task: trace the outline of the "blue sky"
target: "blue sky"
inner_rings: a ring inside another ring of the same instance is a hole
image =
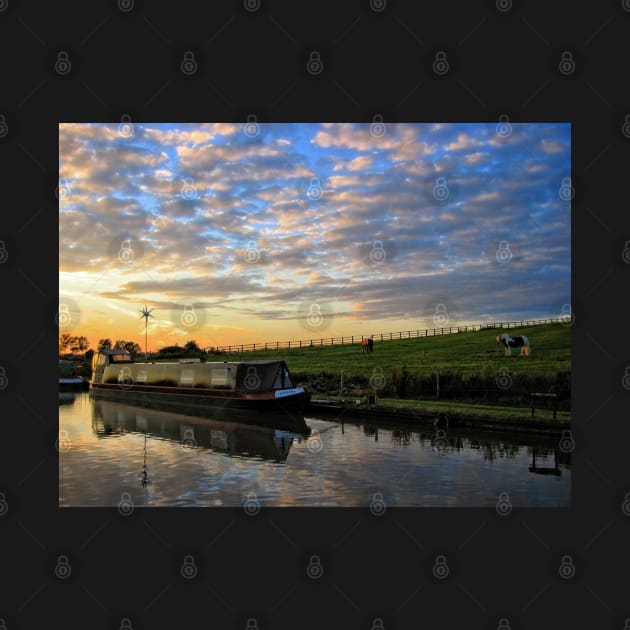
[[[494,123],[448,124],[231,124],[133,124],[129,126],[110,124],[60,124],[60,294],[76,310],[75,328],[97,341],[100,337],[137,338],[144,328],[136,315],[144,303],[155,309],[150,331],[154,346],[196,339],[201,345],[310,338],[434,327],[436,313],[446,313],[448,325],[499,320],[558,316],[570,301],[570,125],[563,123],[498,125]]]

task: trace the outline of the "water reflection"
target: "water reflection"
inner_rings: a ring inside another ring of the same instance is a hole
[[[276,462],[286,461],[293,439],[301,439],[310,432],[302,417],[303,427],[298,417],[291,416],[296,429],[304,429],[299,433],[276,429],[272,426],[265,426],[209,419],[168,411],[160,411],[149,408],[129,405],[103,400],[92,400],[92,430],[98,438],[114,438],[129,433],[140,433],[145,435],[145,470],[146,468],[146,435],[175,443],[183,447],[210,450],[232,456],[259,458]]]
[[[532,463],[529,467],[529,472],[536,474],[561,476],[562,472],[559,468],[559,460],[564,460],[562,465],[567,466],[570,462],[570,454],[566,453],[561,453],[558,448],[554,448],[554,454],[553,467],[537,465],[537,458],[540,454],[533,448],[531,452],[532,456]],[[542,457],[545,457],[544,452]]]
[[[143,460],[142,473],[139,475],[140,479],[140,486],[144,488],[148,486],[152,479],[148,472],[147,467],[147,434],[145,431],[144,437]]]
[[[71,404],[74,403],[76,396],[75,392],[70,391],[66,392],[59,391],[59,405]]]
[[[558,439],[542,434],[517,434],[499,431],[476,431],[470,428],[436,429],[394,429],[388,419],[386,430],[381,426],[381,432],[385,431],[390,435],[391,443],[403,447],[408,447],[415,441],[424,448],[431,447],[436,454],[443,455],[472,451],[478,453],[484,461],[493,462],[499,459],[516,459],[525,450],[528,456],[531,455],[531,463],[528,467],[529,472],[537,474],[552,474],[558,476],[562,474],[561,468],[569,468],[571,463],[571,453],[562,451],[558,446]],[[374,442],[379,442],[379,425],[368,423],[354,423],[356,427],[360,427],[364,435],[373,438]],[[553,466],[544,466],[549,458],[553,458]]]
[[[493,431],[477,431],[461,427],[437,428],[429,424],[411,428],[368,418],[342,422],[307,416],[280,418],[280,428],[273,418],[241,418],[228,414],[218,419],[89,397],[88,393],[78,392],[73,400],[60,400],[60,431],[66,432],[72,447],[59,453],[59,498],[61,506],[118,506],[123,495],[132,497],[134,506],[220,506],[243,507],[247,496],[254,495],[261,506],[341,506],[368,507],[377,493],[388,507],[485,506],[494,508],[501,493],[507,493],[513,506],[567,507],[570,503],[571,454],[560,450],[558,437]]]

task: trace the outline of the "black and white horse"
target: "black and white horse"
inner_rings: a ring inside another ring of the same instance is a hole
[[[501,334],[496,337],[497,344],[502,343],[505,348],[505,356],[510,356],[512,347],[516,348],[521,347],[520,356],[524,355],[529,355],[531,350],[528,336],[518,336],[512,337],[506,334]]]

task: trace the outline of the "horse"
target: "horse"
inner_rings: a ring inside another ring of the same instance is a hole
[[[371,353],[373,352],[373,338],[367,338],[362,340],[361,345],[361,350],[362,354]]]
[[[505,356],[511,356],[511,347],[520,348],[520,356],[529,355],[531,351],[529,339],[527,336],[518,336],[512,337],[506,334],[499,334],[496,339],[497,344],[502,343],[505,348]]]

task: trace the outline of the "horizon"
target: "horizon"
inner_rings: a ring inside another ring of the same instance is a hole
[[[571,132],[569,123],[483,123],[289,124],[284,123],[204,124],[59,124],[60,332],[85,336],[94,350],[100,338],[135,340],[144,352],[144,322],[139,309],[154,308],[148,331],[149,351],[194,340],[201,348],[276,341],[303,340],[435,328],[436,317],[445,327],[561,316],[571,301]]]

